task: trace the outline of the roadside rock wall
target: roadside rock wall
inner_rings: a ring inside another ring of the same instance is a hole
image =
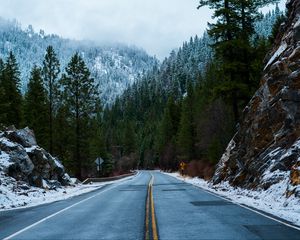
[[[231,184],[248,188],[262,188],[266,189],[272,185],[281,181],[288,176],[290,179],[290,183],[287,187],[287,195],[295,194],[300,197],[300,82],[300,0],[291,0],[287,2],[288,16],[287,22],[282,26],[274,48],[264,69],[264,75],[261,81],[261,85],[244,111],[244,118],[238,131],[230,143],[225,153],[220,161],[213,179],[214,184],[224,181],[229,181]]]

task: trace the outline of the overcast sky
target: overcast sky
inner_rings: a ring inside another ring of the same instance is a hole
[[[116,42],[128,44],[132,44],[145,49],[150,55],[155,55],[161,59],[167,56],[171,50],[180,46],[182,42],[197,34],[201,35],[206,27],[211,15],[211,11],[206,8],[196,10],[199,0],[0,0],[0,16],[9,19],[16,19],[21,23],[23,27],[32,24],[35,30],[44,29],[46,33],[54,33],[64,37],[76,39],[86,39],[98,42]],[[283,0],[280,6],[283,6]]]

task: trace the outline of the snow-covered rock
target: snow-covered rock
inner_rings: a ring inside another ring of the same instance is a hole
[[[4,136],[11,141],[20,144],[24,147],[29,147],[36,146],[37,144],[33,131],[26,127],[26,128],[18,130],[9,130],[5,132]]]
[[[20,181],[37,187],[53,189],[63,185],[67,185],[71,183],[70,177],[65,172],[64,166],[62,164],[59,160],[53,157],[45,150],[37,145],[33,131],[28,128],[18,130],[9,128],[10,129],[0,134],[0,173],[8,178],[11,177],[16,181]]]

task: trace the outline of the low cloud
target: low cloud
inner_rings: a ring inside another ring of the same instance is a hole
[[[50,0],[0,0],[0,16],[10,19],[16,18],[24,27],[31,23],[36,30],[43,29],[48,33],[55,33],[64,37],[76,39],[86,39],[98,42],[116,42],[135,45],[144,48],[150,55],[155,55],[161,59],[167,56],[171,50],[181,45],[183,41],[188,40],[190,36],[201,35],[206,28],[208,20],[210,22],[211,12],[208,8],[203,8],[197,11],[198,0]]]

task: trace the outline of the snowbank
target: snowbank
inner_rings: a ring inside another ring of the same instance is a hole
[[[286,220],[296,225],[300,226],[300,199],[293,196],[286,198],[285,193],[288,185],[289,177],[288,176],[284,178],[285,180],[273,185],[267,190],[248,190],[241,188],[237,187],[233,187],[227,182],[223,182],[217,185],[213,185],[209,182],[202,179],[197,178],[183,177],[178,173],[164,173],[166,174],[209,191],[211,192],[229,199],[236,203],[252,207],[265,212]]]
[[[47,190],[35,187],[31,187],[26,184],[18,183],[12,178],[6,176],[0,172],[0,182],[1,180],[0,189],[0,211],[18,208],[30,207],[53,202],[63,200],[86,193],[99,189],[106,185],[113,183],[127,180],[129,177],[114,181],[99,183],[94,183],[86,185],[78,184],[73,186],[69,186],[58,188],[55,190]]]

